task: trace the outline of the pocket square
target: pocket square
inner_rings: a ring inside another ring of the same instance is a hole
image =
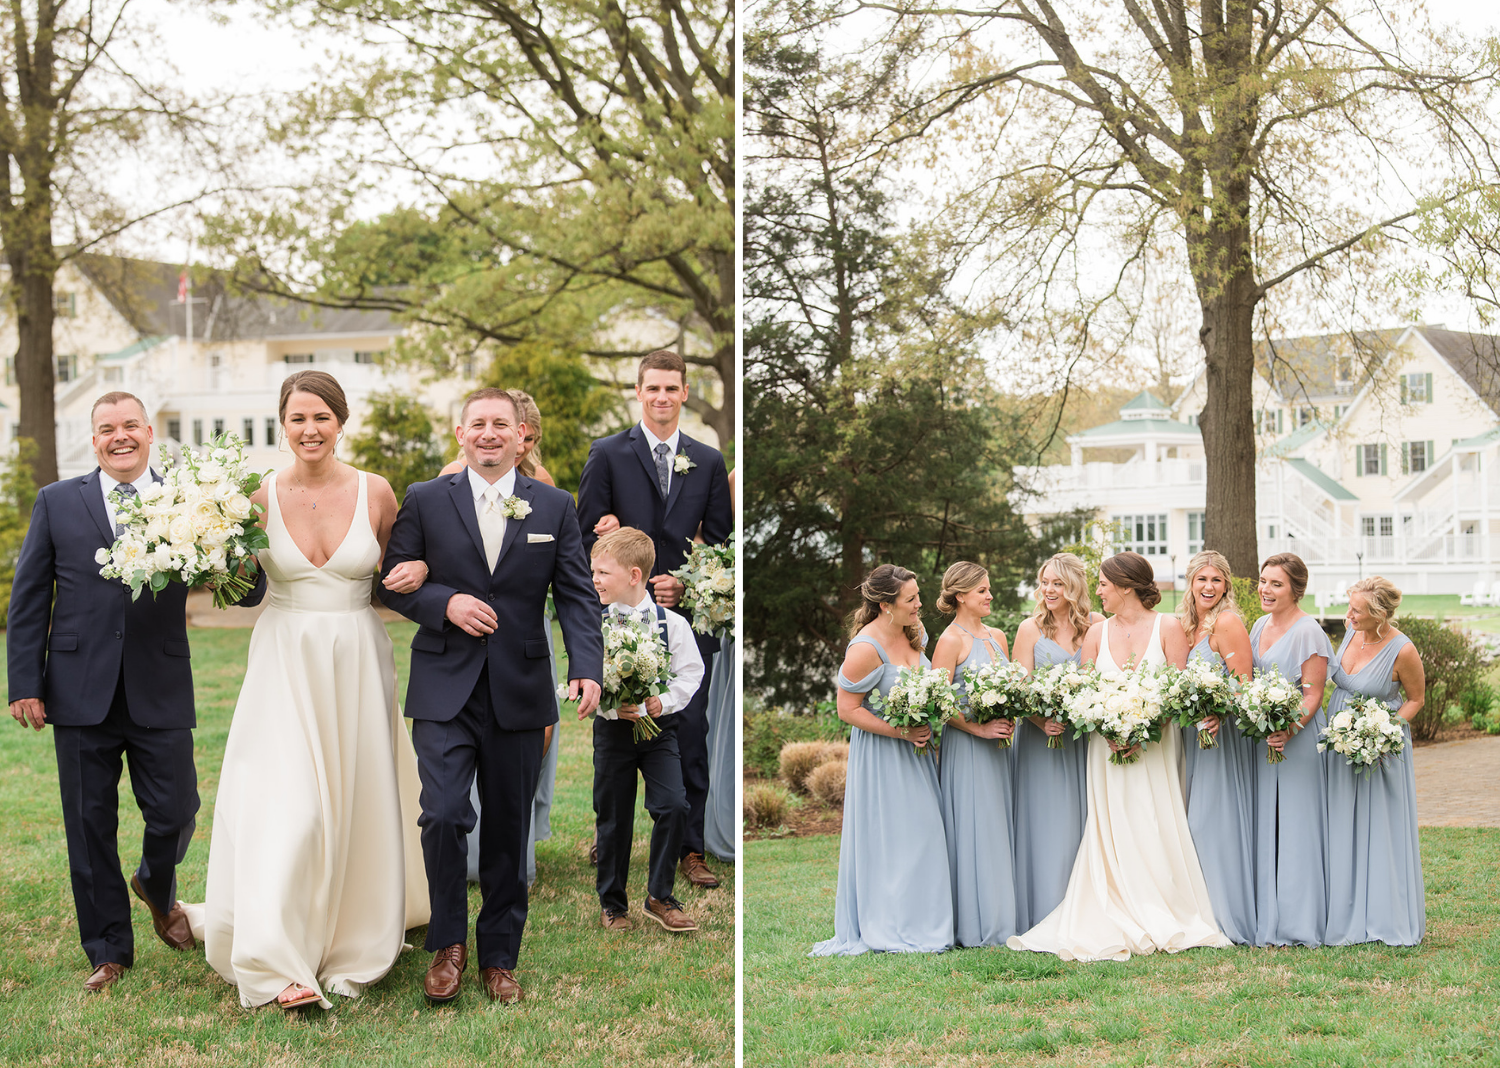
[[[546,534],[528,533],[528,544],[552,542],[556,539],[550,534]]]

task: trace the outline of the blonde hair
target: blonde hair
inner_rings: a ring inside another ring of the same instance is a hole
[[[639,568],[643,580],[649,576],[655,561],[655,547],[651,536],[636,528],[620,527],[601,536],[595,543],[591,551],[591,559],[602,555],[610,557],[626,569]]]
[[[958,607],[957,597],[973,591],[989,578],[987,570],[979,564],[968,561],[959,561],[949,566],[943,575],[942,587],[936,602],[936,608],[941,614],[949,616],[955,615]]]
[[[905,584],[916,579],[916,575],[907,569],[891,564],[883,564],[872,570],[859,588],[862,602],[849,617],[849,637],[855,637],[867,625],[881,616],[881,605],[893,604],[899,597]],[[913,650],[922,651],[922,631],[919,623],[903,628]]]
[[[1183,598],[1177,609],[1177,616],[1190,641],[1201,626],[1211,636],[1220,613],[1227,609],[1234,614],[1240,614],[1234,592],[1232,572],[1228,560],[1216,550],[1203,550],[1192,557],[1188,564],[1185,579],[1188,595]],[[1196,598],[1191,593],[1194,576],[1205,567],[1212,567],[1218,570],[1225,580],[1225,592],[1203,619],[1199,620]]]
[[[535,437],[536,443],[528,453],[516,463],[517,472],[528,478],[534,478],[540,463],[539,445],[542,435],[540,410],[531,395],[521,390],[508,390],[517,410],[520,422],[524,423],[531,435]]]
[[[1382,576],[1372,576],[1360,580],[1348,587],[1347,594],[1361,593],[1366,596],[1367,608],[1377,621],[1377,628],[1390,622],[1402,598],[1402,592],[1391,582]]]
[[[1073,628],[1075,641],[1081,641],[1092,622],[1092,603],[1088,591],[1086,567],[1082,559],[1072,553],[1060,552],[1048,559],[1036,573],[1039,587],[1047,567],[1051,566],[1063,584],[1065,597],[1068,603],[1068,618]],[[1032,617],[1044,637],[1055,641],[1057,630],[1056,622],[1038,591],[1037,606]]]

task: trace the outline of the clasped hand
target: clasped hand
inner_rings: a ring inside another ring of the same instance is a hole
[[[928,725],[917,727],[895,727],[896,736],[902,740],[911,742],[918,748],[924,748],[932,738],[932,730]]]
[[[1014,721],[1009,719],[993,719],[974,726],[970,733],[979,738],[990,740],[998,740],[1012,737],[1014,730]]]
[[[639,720],[642,716],[638,705],[621,705],[617,710],[620,719],[632,722]],[[645,713],[654,719],[661,715],[663,706],[658,696],[651,696],[646,699]]]
[[[25,698],[10,702],[10,711],[13,716],[22,727],[30,726],[39,732],[46,724],[45,708],[43,700],[38,698]]]

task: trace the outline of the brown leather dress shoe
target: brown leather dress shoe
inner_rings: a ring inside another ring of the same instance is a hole
[[[483,968],[481,972],[481,980],[490,999],[508,1004],[520,1002],[523,998],[522,988],[511,970],[498,968]]]
[[[180,902],[175,902],[170,912],[163,915],[154,903],[147,897],[139,880],[138,874],[132,874],[130,884],[133,891],[147,907],[152,919],[154,928],[160,939],[170,948],[181,951],[195,949],[196,943],[191,932],[190,924]]]
[[[127,969],[125,965],[112,962],[106,962],[99,965],[84,983],[84,990],[91,992],[103,992],[116,983]]]
[[[444,1003],[452,1000],[458,995],[461,985],[460,980],[467,963],[467,944],[459,943],[443,948],[435,953],[424,980],[424,992],[432,1003]]]
[[[702,853],[690,853],[683,857],[680,863],[680,870],[693,886],[703,889],[710,889],[720,887],[720,882],[707,867]]]
[[[601,925],[604,929],[618,932],[631,931],[635,926],[626,913],[605,908],[601,910]]]
[[[646,915],[654,920],[669,932],[682,933],[698,930],[697,925],[687,917],[680,903],[674,898],[659,900],[648,895],[644,908]]]
[[[598,843],[597,833],[589,848],[588,855],[589,863],[596,867],[598,863]]]

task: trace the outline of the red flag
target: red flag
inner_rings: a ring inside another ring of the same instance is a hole
[[[189,281],[187,269],[185,267],[179,276],[178,302],[183,303],[187,302],[189,291]]]

